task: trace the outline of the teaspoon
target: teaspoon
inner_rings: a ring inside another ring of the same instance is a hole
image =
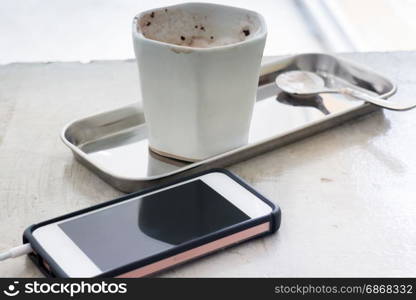
[[[324,93],[338,93],[350,96],[373,104],[387,109],[400,111],[404,110],[408,110],[416,107],[416,104],[408,104],[406,105],[384,100],[354,89],[346,87],[340,88],[329,88],[325,87],[325,83],[322,77],[312,72],[306,71],[288,71],[277,76],[276,83],[281,90],[289,94],[296,96],[311,96]]]

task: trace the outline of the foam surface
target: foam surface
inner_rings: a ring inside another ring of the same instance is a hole
[[[177,45],[199,48],[206,48],[227,45],[240,42],[254,37],[260,30],[260,22],[256,14],[240,10],[230,10],[226,8],[219,10],[204,8],[197,9],[196,7],[185,8],[181,7],[172,7],[154,10],[141,16],[137,23],[137,30],[141,32],[146,38]]]

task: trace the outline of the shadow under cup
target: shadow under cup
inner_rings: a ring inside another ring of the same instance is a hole
[[[256,94],[261,61],[267,32],[264,20],[258,13],[242,9],[214,4],[191,3],[178,5],[146,11],[135,17],[133,24],[133,39],[139,72],[145,117],[148,124],[150,148],[156,152],[166,156],[189,161],[201,160],[242,146],[247,143],[249,127]]]

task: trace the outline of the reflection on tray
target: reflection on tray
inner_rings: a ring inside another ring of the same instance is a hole
[[[106,167],[118,173],[133,177],[138,175],[137,170],[142,170],[146,175],[159,174],[169,171],[173,171],[190,163],[187,163],[163,157],[149,150],[147,136],[147,129],[145,124],[130,128],[129,130],[114,134],[102,136],[102,137],[79,146],[82,151],[88,154],[95,165]]]
[[[326,115],[330,114],[330,113],[326,107],[324,106],[322,97],[320,96],[302,97],[293,97],[292,95],[282,92],[281,91],[275,99],[281,103],[296,106],[312,107],[317,109]]]

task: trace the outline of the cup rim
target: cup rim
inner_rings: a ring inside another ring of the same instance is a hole
[[[263,16],[259,13],[248,9],[225,5],[211,3],[197,2],[189,2],[167,6],[159,7],[140,12],[133,19],[133,31],[133,39],[135,38],[151,43],[167,47],[180,51],[187,52],[200,52],[220,50],[238,47],[244,44],[255,42],[259,40],[265,39],[267,35],[267,28],[265,20]],[[151,12],[157,10],[189,6],[191,5],[196,5],[208,7],[222,7],[224,8],[238,10],[252,14],[257,17],[260,25],[259,28],[259,32],[255,36],[250,39],[241,41],[234,43],[229,44],[203,48],[180,45],[175,44],[151,39],[144,36],[142,32],[138,28],[138,22],[142,16]]]

